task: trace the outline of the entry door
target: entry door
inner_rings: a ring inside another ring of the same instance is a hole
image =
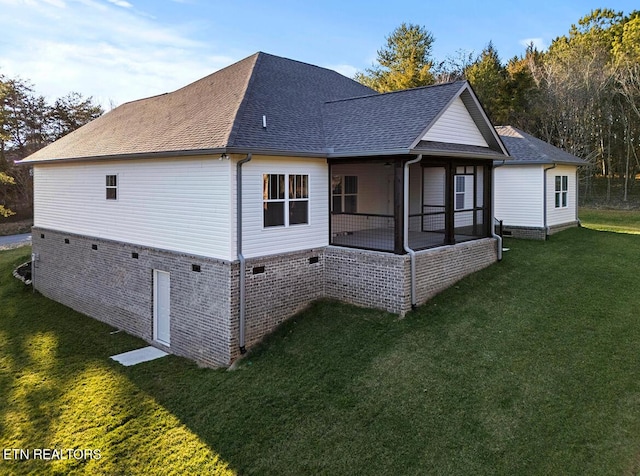
[[[165,345],[169,346],[170,342],[170,273],[158,270],[153,270],[153,277],[154,307],[153,311],[154,321],[154,340]]]

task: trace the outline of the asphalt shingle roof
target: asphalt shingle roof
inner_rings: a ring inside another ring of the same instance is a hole
[[[173,92],[123,104],[86,125],[26,158],[23,162],[61,159],[185,155],[197,153],[246,152],[331,156],[380,155],[386,153],[412,153],[427,126],[431,126],[458,95],[467,100],[472,96],[468,83],[462,81],[427,87],[381,94],[332,70],[260,52]],[[480,107],[471,100],[471,111],[496,155],[502,154],[502,146],[495,132],[483,115]],[[487,155],[456,145],[449,145],[441,150],[470,154]],[[433,145],[421,143],[422,150],[434,152]]]
[[[123,104],[86,125],[31,155],[27,160],[75,158],[143,154],[220,148],[226,146],[239,107],[243,99],[257,59],[258,53],[174,92]]]
[[[496,126],[495,128],[510,154],[512,159],[506,162],[507,165],[544,164],[560,164],[585,165],[586,161],[514,127],[510,126]]]
[[[466,83],[462,82],[455,82],[440,85],[347,99],[326,103],[323,108],[326,143],[333,153],[343,153],[367,151],[390,151],[409,148],[424,130],[427,125],[431,124],[460,91]]]

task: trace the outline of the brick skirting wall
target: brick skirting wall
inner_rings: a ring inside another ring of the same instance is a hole
[[[409,267],[408,260],[405,255],[400,255],[332,246],[325,248],[325,291],[327,297],[357,305],[381,309],[402,315],[406,310],[406,303],[409,292],[407,277]]]
[[[514,226],[504,225],[503,231],[505,236],[510,237],[523,239],[544,240],[548,237],[545,231],[544,227],[534,227]],[[579,226],[580,222],[577,221],[570,222],[552,226],[549,227],[549,235],[551,235],[567,229]]]
[[[510,237],[522,239],[542,240],[546,240],[546,235],[544,227],[528,227],[512,226],[504,225],[503,230],[503,235],[506,237]]]
[[[33,252],[38,255],[34,275],[34,287],[44,295],[78,311],[139,337],[156,346],[208,366],[226,366],[239,356],[239,263],[189,255],[33,227]],[[247,259],[245,268],[246,298],[245,345],[250,348],[284,321],[302,310],[315,300],[326,297],[361,306],[376,308],[403,315],[411,309],[409,256],[330,246],[323,248]],[[496,239],[489,238],[417,252],[417,300],[419,305],[460,279],[496,261]],[[170,313],[170,349],[153,340],[153,269],[170,272]]]
[[[434,248],[422,251],[416,253],[416,295],[416,300],[418,305],[422,304],[430,299],[435,295],[470,274],[480,270],[492,264],[497,261],[497,241],[492,237],[479,240],[471,241],[443,247]]]
[[[247,259],[245,271],[245,344],[247,348],[257,343],[284,321],[301,311],[312,302],[324,297],[324,249],[312,249],[304,251]],[[239,330],[238,279],[234,279],[232,284],[234,295],[231,313],[232,319],[231,347],[233,360],[239,355]],[[234,268],[239,268],[238,264],[234,262]]]
[[[549,230],[549,234],[552,235],[561,231],[571,228],[577,227],[581,224],[580,223],[579,221],[574,221],[570,222],[557,225],[551,226]]]
[[[231,360],[230,334],[231,266],[228,262],[87,237],[44,229],[32,228],[33,252],[38,254],[34,272],[34,287],[44,295],[82,313],[139,337],[156,346],[208,366],[228,365]],[[169,272],[171,281],[170,301],[171,305],[170,350],[153,341],[153,269]],[[200,266],[200,272],[192,271],[193,264]],[[132,257],[132,253],[138,253],[138,259]]]

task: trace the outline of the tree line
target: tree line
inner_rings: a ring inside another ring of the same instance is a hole
[[[403,23],[386,38],[386,44],[378,51],[377,64],[357,74],[354,79],[381,92],[417,87],[463,79],[468,79],[493,124],[515,126],[586,160],[589,165],[581,169],[581,183],[586,196],[590,194],[594,177],[603,177],[606,183],[606,202],[612,201],[612,180],[623,182],[618,199],[626,203],[640,169],[639,150],[640,128],[640,10],[626,14],[608,9],[598,9],[580,19],[566,34],[555,39],[546,51],[540,51],[533,45],[529,45],[523,54],[503,62],[491,41],[478,56],[463,51],[438,63],[432,56],[433,35],[423,26]]]
[[[606,202],[614,198],[626,202],[636,183],[635,177],[640,171],[640,10],[626,14],[608,9],[598,9],[580,19],[566,34],[555,39],[545,52],[530,44],[521,56],[514,57],[503,63],[497,50],[491,42],[477,55],[463,51],[437,62],[432,53],[434,37],[424,26],[404,23],[391,33],[378,53],[377,64],[357,74],[354,79],[381,92],[417,87],[463,79],[468,79],[493,124],[515,126],[586,160],[589,165],[581,170],[582,197],[589,196],[594,177],[603,177],[606,183]],[[103,114],[104,110],[89,97],[73,92],[50,103],[27,81],[0,74],[0,219],[16,212],[28,216],[32,206],[32,182],[28,168],[14,163]],[[619,197],[612,197],[612,183],[614,179],[623,183]]]
[[[84,98],[80,93],[72,92],[49,103],[43,96],[36,93],[32,84],[19,78],[10,78],[0,74],[0,217],[7,217],[17,213],[24,216],[30,216],[32,209],[32,180],[29,168],[15,165],[16,161],[20,160],[103,114],[103,108],[94,102],[92,98]]]

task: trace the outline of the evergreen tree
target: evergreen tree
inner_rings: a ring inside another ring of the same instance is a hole
[[[368,69],[363,73],[357,73],[354,79],[359,82],[379,92],[385,92],[429,85],[434,83],[434,77],[432,73],[433,63],[431,55],[434,39],[432,34],[423,27],[417,25],[402,23],[387,39],[386,45],[377,52],[378,65]]]

